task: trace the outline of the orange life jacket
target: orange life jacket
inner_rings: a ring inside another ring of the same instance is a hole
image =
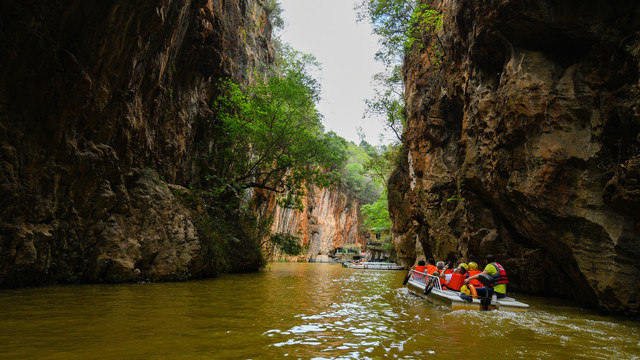
[[[473,285],[477,288],[478,287],[483,287],[484,285],[476,278],[477,279],[470,280],[469,283]],[[468,271],[469,277],[482,273],[482,271],[476,270],[470,270]]]
[[[459,291],[461,287],[465,284],[466,275],[460,274],[453,274],[451,278],[445,285],[447,288],[452,290]]]
[[[425,269],[426,271],[428,267],[426,266],[416,266],[415,271],[418,272],[425,273]]]
[[[432,275],[433,273],[433,272],[437,271],[437,267],[433,265],[430,264],[426,266],[427,272],[427,274]]]
[[[454,269],[447,269],[446,271],[445,269],[445,274],[453,274]]]

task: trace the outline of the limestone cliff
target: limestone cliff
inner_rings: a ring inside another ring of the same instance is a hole
[[[256,203],[263,203],[260,212],[265,216],[271,216],[274,220],[272,227],[274,233],[292,234],[300,237],[304,251],[298,259],[303,260],[315,259],[320,256],[325,258],[337,248],[346,245],[352,245],[364,250],[366,239],[359,208],[358,200],[340,188],[335,189],[319,188],[314,186],[309,189],[302,200],[303,210],[287,209],[278,206],[274,197],[265,197],[261,199],[256,199]],[[272,260],[279,260],[282,256],[277,249],[269,248],[268,253]]]
[[[407,126],[404,133],[407,162],[398,167],[392,177],[390,200],[398,256],[412,264],[417,257],[432,256],[443,259],[474,260],[482,265],[485,253],[493,253],[509,272],[511,290],[546,295],[569,296],[609,312],[640,314],[640,288],[635,284],[640,275],[640,150],[640,107],[638,65],[640,41],[640,5],[637,1],[505,0],[434,0],[432,7],[442,12],[444,27],[435,35],[426,32],[422,40],[425,46],[405,60]]]
[[[274,59],[270,42],[271,26],[260,0],[154,0],[139,2],[124,0],[97,2],[74,0],[47,2],[27,0],[12,0],[0,2],[0,287],[78,281],[120,281],[138,279],[175,279],[216,274],[215,262],[193,223],[193,213],[177,202],[175,194],[185,192],[183,187],[198,181],[197,158],[211,136],[206,125],[212,116],[210,107],[219,77],[226,76],[239,81]]]

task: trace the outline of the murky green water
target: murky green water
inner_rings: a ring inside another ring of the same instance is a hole
[[[602,316],[555,300],[523,297],[518,298],[531,304],[531,312],[524,313],[449,311],[408,293],[401,283],[406,272],[352,270],[333,264],[279,264],[271,264],[271,271],[257,274],[227,275],[217,279],[179,283],[102,286],[67,286],[0,291],[0,359],[274,359],[278,358],[327,359],[457,359],[466,357],[484,359],[640,359],[640,323]]]

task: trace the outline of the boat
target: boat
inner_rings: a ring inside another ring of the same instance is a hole
[[[527,312],[530,305],[518,301],[513,298],[509,297],[498,299],[494,296],[493,298],[473,298],[460,292],[442,288],[438,277],[413,270],[405,283],[411,293],[444,305],[454,310],[474,310],[478,311],[487,310],[499,310],[513,312]]]
[[[351,263],[347,266],[352,269],[360,269],[381,270],[403,270],[405,266],[397,265],[396,263],[376,262],[358,262],[356,263]]]

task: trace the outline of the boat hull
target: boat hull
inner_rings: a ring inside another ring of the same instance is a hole
[[[425,295],[425,289],[426,285],[424,282],[413,279],[409,279],[407,286],[410,292],[421,297],[441,304],[455,310],[473,310],[477,311],[498,310],[513,312],[528,312],[529,305],[508,297],[503,299],[495,300],[491,301],[491,304],[483,305],[479,299],[474,299],[471,303],[460,298],[460,292],[449,290],[445,290],[434,287],[429,293]]]
[[[402,266],[398,265],[394,263],[380,263],[370,262],[368,263],[364,263],[360,264],[356,263],[349,264],[348,268],[355,269],[359,269],[380,270],[402,270],[405,268]]]

